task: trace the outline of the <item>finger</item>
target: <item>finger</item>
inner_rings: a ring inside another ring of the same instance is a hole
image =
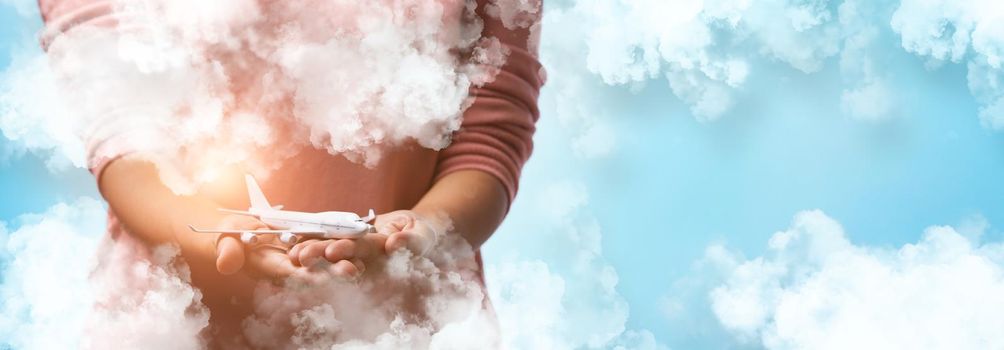
[[[240,270],[243,266],[245,258],[243,245],[238,238],[234,236],[226,235],[218,239],[217,246],[217,254],[216,265],[217,269],[221,274],[228,275],[235,273]]]
[[[328,262],[337,262],[341,260],[347,260],[355,258],[364,258],[358,253],[362,253],[367,249],[360,249],[365,243],[358,245],[356,241],[347,239],[333,241],[330,245],[329,243],[323,253]]]
[[[374,227],[378,233],[387,234],[387,235],[399,232],[405,229],[412,220],[409,216],[401,211],[394,212],[379,216],[374,222]]]
[[[342,260],[333,264],[330,270],[335,276],[345,278],[354,278],[360,275],[361,271],[353,262],[346,260]]]
[[[429,238],[412,231],[406,231],[392,234],[388,237],[385,246],[388,253],[403,249],[407,249],[418,255],[424,255],[427,250],[431,248],[432,242]]]
[[[310,267],[322,261],[325,255],[325,249],[335,241],[328,240],[318,240],[313,242],[312,242],[299,250],[297,258],[300,266]]]
[[[358,271],[358,275],[362,275],[365,272],[366,268],[364,261],[360,259],[351,259],[353,260],[349,260],[356,266],[356,268]]]
[[[332,263],[341,260],[359,259],[366,260],[385,254],[385,245],[388,235],[376,233],[374,234],[369,234],[357,239],[345,239],[338,241],[346,243],[334,243],[327,248],[325,252],[325,258]]]
[[[319,240],[315,239],[310,239],[298,243],[293,246],[288,253],[288,256],[295,266],[302,266],[300,264],[299,255],[303,248]]]
[[[275,280],[281,280],[294,274],[297,269],[289,259],[287,255],[280,251],[268,248],[264,248],[256,251],[252,254],[258,254],[261,256],[256,260],[258,265],[257,270],[265,277]]]
[[[360,259],[353,259],[351,260],[344,260],[332,265],[328,269],[328,271],[332,276],[343,279],[350,280],[358,278],[365,272],[366,267],[364,261]]]

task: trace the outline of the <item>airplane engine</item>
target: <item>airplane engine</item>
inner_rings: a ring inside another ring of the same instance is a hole
[[[246,244],[252,244],[257,243],[258,239],[257,235],[251,232],[243,232],[240,237],[241,241]]]
[[[290,232],[283,232],[280,236],[280,241],[285,244],[292,244],[296,243],[297,239],[297,236]]]

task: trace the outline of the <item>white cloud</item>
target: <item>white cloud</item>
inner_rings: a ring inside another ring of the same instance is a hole
[[[580,38],[577,26],[579,18],[572,13],[561,10],[549,11],[542,25],[549,29],[544,31],[545,39],[542,46],[541,59],[551,77],[542,92],[540,100],[542,116],[556,118],[572,139],[570,146],[573,154],[584,159],[596,159],[611,155],[617,149],[617,134],[608,121],[613,116],[601,102],[602,94],[594,88],[595,82],[591,74],[585,69],[586,61],[582,58],[586,52],[585,44]]]
[[[529,28],[538,24],[541,16],[542,4],[542,0],[515,0],[505,1],[493,0],[488,3],[486,11],[489,15],[500,19],[505,27],[509,29],[525,28]]]
[[[1004,6],[1000,1],[983,0],[950,1],[946,0],[903,0],[893,15],[891,21],[892,28],[901,35],[903,49],[929,59],[936,65],[945,61],[958,62],[968,60],[969,89],[981,104],[979,117],[984,126],[996,130],[1004,129],[1004,88],[1001,84],[1004,68],[1002,60],[1004,49]]]
[[[586,33],[586,67],[609,85],[622,85],[666,77],[675,95],[689,106],[698,121],[714,121],[728,113],[741,96],[748,76],[762,70],[764,59],[782,62],[804,73],[818,72],[832,56],[840,55],[840,68],[846,84],[841,100],[845,113],[855,119],[872,122],[894,118],[900,102],[896,91],[890,85],[888,54],[893,36],[885,34],[890,30],[899,36],[903,50],[931,60],[932,67],[944,62],[970,61],[970,89],[980,104],[980,120],[989,128],[1004,129],[1004,89],[999,84],[1004,54],[1004,5],[995,0],[906,0],[902,1],[820,0],[713,0],[678,2],[650,1],[591,0],[578,2],[568,11],[576,17],[577,31]]]
[[[563,315],[565,307],[563,301],[566,297],[565,284],[564,279],[550,270],[547,264],[542,261],[520,261],[489,266],[487,272],[490,279],[489,286],[495,308],[499,311],[501,333],[510,349],[552,349],[571,348],[571,344],[561,335],[570,324]]]
[[[75,124],[62,117],[68,114],[64,109],[62,104],[53,102],[62,98],[47,58],[38,53],[38,49],[26,51],[35,54],[15,54],[10,65],[0,75],[0,133],[7,140],[6,144],[17,152],[40,152],[49,154],[47,162],[50,169],[63,169],[70,166],[82,167],[86,164],[84,147],[75,130]]]
[[[988,128],[995,130],[1004,130],[1004,71],[1003,67],[993,67],[986,60],[978,59],[974,59],[968,63],[968,85],[970,90],[984,105],[980,107],[979,113],[979,117],[983,125]]]
[[[616,145],[617,134],[612,126],[605,125],[603,121],[596,119],[595,123],[586,127],[582,134],[576,136],[572,143],[571,147],[576,154],[585,158],[596,158],[609,155],[614,152]]]
[[[587,213],[588,197],[582,186],[574,183],[558,183],[542,192],[541,214],[546,218],[532,234],[536,238],[535,245],[550,247],[561,246],[561,250],[548,249],[549,254],[535,255],[526,250],[513,251],[505,257],[486,261],[487,288],[497,319],[481,307],[482,288],[470,279],[474,253],[461,242],[445,242],[426,258],[396,253],[387,264],[385,276],[350,284],[342,283],[281,290],[261,285],[256,294],[256,314],[245,321],[245,333],[252,338],[252,344],[264,347],[329,347],[338,349],[424,347],[439,349],[500,347],[510,349],[577,349],[582,348],[663,349],[649,330],[627,329],[628,304],[617,291],[617,272],[602,257],[599,223]],[[432,291],[422,298],[408,293],[397,294],[401,290]],[[280,335],[290,329],[295,336],[291,339]]]
[[[798,70],[809,73],[819,70],[826,59],[840,52],[842,36],[836,13],[829,8],[829,1],[760,1],[736,0],[668,2],[652,0],[639,1],[592,0],[578,2],[570,11],[577,17],[578,31],[587,33],[587,66],[589,71],[598,75],[608,84],[617,85],[644,81],[665,76],[675,95],[689,105],[693,114],[701,121],[713,121],[727,113],[735,103],[736,93],[741,90],[752,70],[753,63],[763,57],[783,62]]]
[[[255,290],[255,314],[242,322],[250,343],[262,347],[333,348],[337,349],[423,347],[434,349],[478,348],[501,345],[507,348],[611,348],[652,349],[661,348],[649,330],[626,330],[627,304],[615,289],[618,276],[601,257],[598,226],[594,220],[578,226],[586,199],[578,187],[568,184],[554,187],[550,193],[570,198],[555,209],[562,225],[572,227],[556,235],[565,240],[562,256],[547,259],[515,258],[488,265],[489,287],[498,319],[482,307],[482,287],[473,280],[473,251],[458,239],[446,241],[428,258],[396,253],[382,268],[382,276],[350,283],[336,281],[312,286],[300,285],[279,289],[265,282]],[[169,246],[157,248],[152,255],[143,258],[139,244],[129,239],[116,241],[105,238],[105,207],[97,200],[83,198],[71,204],[57,204],[44,213],[21,216],[12,231],[0,224],[0,271],[1,281],[0,344],[22,349],[75,348],[199,348],[205,345],[199,334],[208,326],[209,311],[201,304],[201,294],[188,283],[186,265],[175,260],[177,249]],[[424,296],[401,291],[421,290]]]
[[[441,349],[490,347],[500,341],[490,313],[483,306],[483,290],[476,280],[474,252],[458,235],[448,235],[427,257],[417,257],[402,251],[393,255],[385,263],[367,267],[367,277],[355,282],[333,280],[311,284],[294,283],[282,288],[260,282],[254,294],[254,313],[243,321],[243,331],[251,345],[263,348],[332,348],[339,349],[411,347]]]
[[[488,261],[487,272],[489,291],[499,316],[504,343],[507,348],[554,348],[558,349],[603,348],[655,349],[661,347],[648,329],[628,329],[627,324],[629,313],[627,302],[617,290],[618,274],[603,256],[601,241],[601,228],[598,220],[589,213],[588,194],[582,185],[572,182],[559,182],[551,185],[532,199],[540,216],[532,232],[505,231],[499,234],[518,236],[509,238],[525,243],[532,237],[533,246],[559,248],[523,249],[509,253],[500,261]]]
[[[12,231],[0,230],[0,240],[6,254],[0,262],[1,286],[0,343],[19,349],[98,348],[120,347],[157,349],[168,348],[194,348],[202,345],[198,334],[208,323],[208,312],[199,302],[200,294],[187,283],[185,275],[173,262],[178,250],[167,247],[158,250],[150,263],[137,259],[135,247],[125,247],[103,238],[105,230],[105,210],[100,201],[84,197],[72,203],[59,203],[41,214],[22,215],[18,220],[19,226]]]
[[[876,15],[886,12],[887,4],[873,1],[849,0],[844,2],[838,7],[839,19],[844,37],[843,47],[840,53],[840,69],[846,85],[841,95],[841,105],[844,113],[854,119],[869,122],[879,122],[888,120],[894,117],[899,105],[898,97],[891,85],[891,79],[887,74],[890,63],[882,57],[888,51],[883,47],[886,31],[875,19]]]
[[[845,90],[841,97],[841,104],[846,114],[858,120],[868,121],[872,122],[886,120],[892,116],[893,104],[893,94],[890,88],[884,80],[876,80],[854,89]]]
[[[797,214],[790,229],[772,235],[765,255],[747,260],[729,253],[710,255],[705,259],[717,262],[727,278],[709,293],[714,313],[722,325],[740,339],[760,344],[768,349],[846,349],[850,348],[915,349],[983,349],[1004,347],[1004,337],[999,331],[1004,325],[1004,255],[1004,244],[980,244],[969,240],[952,227],[929,227],[919,242],[894,249],[860,246],[849,242],[840,224],[817,210]],[[987,226],[966,224],[966,230],[979,229]]]
[[[822,69],[831,57],[840,55],[840,68],[846,84],[840,98],[846,114],[855,119],[872,122],[894,118],[901,102],[889,75],[889,50],[896,46],[930,60],[931,67],[946,62],[970,61],[970,84],[973,94],[981,104],[980,119],[986,127],[1004,129],[1004,89],[987,81],[1001,74],[1004,48],[1004,5],[992,0],[906,0],[902,1],[820,0],[711,0],[676,2],[656,1],[588,0],[576,2],[572,7],[549,10],[548,16],[575,18],[562,22],[562,29],[586,35],[557,38],[545,31],[552,40],[584,40],[585,67],[608,85],[632,84],[665,77],[677,98],[686,103],[699,121],[714,121],[727,114],[742,97],[748,76],[764,70],[767,61],[778,61],[805,73],[813,73]],[[891,44],[898,38],[902,45]]]
[[[935,0],[931,1],[913,0],[902,0],[891,20],[891,26],[901,35],[903,47],[909,51],[938,60],[949,60],[957,62],[961,61],[967,52],[970,44],[972,32],[978,19],[975,15],[982,16],[976,10],[990,10],[978,8],[980,4],[990,4],[986,1],[957,1]]]
[[[14,348],[34,349],[75,348],[82,337],[88,308],[93,299],[93,295],[86,286],[88,272],[95,266],[92,257],[81,255],[81,251],[95,251],[99,234],[104,231],[103,209],[100,202],[86,197],[73,204],[59,204],[40,215],[27,215],[20,218],[21,224],[11,230],[0,225],[0,243],[3,247],[0,268],[3,283],[0,287],[0,307],[3,311],[0,315],[0,338]],[[62,336],[54,337],[50,332],[57,329]]]
[[[447,146],[450,134],[459,128],[470,85],[484,83],[504,60],[505,53],[490,40],[480,41],[480,22],[464,21],[463,5],[418,1],[387,3],[343,1],[322,6],[232,0],[208,6],[192,1],[152,2],[116,2],[122,30],[84,25],[54,38],[46,56],[33,49],[4,71],[0,93],[0,128],[16,149],[54,153],[54,158],[82,167],[84,157],[91,161],[131,152],[143,152],[160,165],[161,175],[177,193],[186,193],[222,166],[241,162],[261,175],[302,147],[316,147],[373,166],[387,147],[413,143],[437,150]],[[457,58],[456,51],[477,51],[470,60]]]

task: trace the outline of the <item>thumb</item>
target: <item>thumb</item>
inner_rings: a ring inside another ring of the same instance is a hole
[[[385,250],[388,252],[392,252],[400,249],[405,248],[417,255],[422,256],[426,254],[435,243],[428,235],[412,231],[390,234],[385,244]]]
[[[406,214],[405,211],[397,211],[378,216],[374,222],[374,228],[379,233],[387,235],[393,234],[405,230],[413,220],[413,218]]]
[[[216,261],[216,265],[217,269],[221,274],[228,275],[235,273],[241,269],[244,263],[244,249],[243,245],[237,237],[230,235],[223,235],[217,240],[216,252],[217,256]]]

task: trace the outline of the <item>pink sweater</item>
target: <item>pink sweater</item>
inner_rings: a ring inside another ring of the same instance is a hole
[[[373,170],[323,152],[309,149],[286,161],[264,186],[266,192],[278,202],[300,210],[349,210],[362,212],[371,207],[383,212],[398,209],[406,209],[414,205],[435,181],[452,172],[469,169],[479,170],[495,176],[505,188],[511,201],[517,192],[521,168],[532,152],[532,139],[538,114],[536,99],[543,82],[542,68],[528,44],[529,32],[524,29],[507,29],[499,20],[482,15],[486,0],[479,0],[479,12],[485,21],[483,37],[497,37],[510,51],[508,60],[493,82],[479,88],[471,88],[474,103],[465,111],[461,128],[454,136],[451,145],[439,152],[414,147],[393,151]],[[38,0],[46,26],[42,43],[46,46],[65,32],[84,25],[115,26],[112,2],[105,0]],[[98,178],[109,159],[91,159],[92,170]],[[298,191],[304,188],[327,188],[326,196]],[[93,154],[93,147],[105,140],[88,140]]]

